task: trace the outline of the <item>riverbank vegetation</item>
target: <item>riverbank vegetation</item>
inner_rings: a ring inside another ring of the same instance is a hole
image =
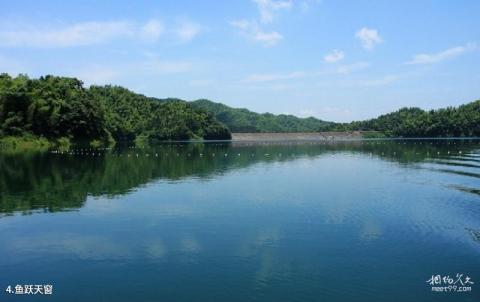
[[[80,80],[73,78],[50,76],[31,79],[24,75],[12,77],[6,74],[0,74],[0,136],[3,144],[11,144],[16,137],[19,142],[26,141],[51,142],[58,141],[63,144],[67,141],[78,142],[111,143],[117,141],[133,141],[140,136],[155,140],[223,139],[230,139],[230,132],[226,127],[215,119],[213,115],[203,110],[194,107],[188,102],[175,99],[160,100],[134,93],[124,88],[112,86],[93,86],[86,89]]]
[[[53,144],[46,139],[41,137],[29,136],[24,136],[18,137],[12,136],[0,137],[0,150],[47,150]]]
[[[208,100],[198,100],[191,103],[197,107],[212,112],[218,120],[225,124],[234,132],[244,133],[291,132],[362,131],[366,138],[401,137],[480,137],[480,100],[475,101],[458,107],[450,107],[442,109],[426,111],[419,108],[406,108],[368,120],[345,123],[337,123],[320,120],[312,117],[308,118],[300,118],[289,115],[274,115],[269,113],[259,114],[246,109],[232,108],[220,103],[215,103]]]
[[[373,119],[343,124],[338,124],[334,126],[334,130],[339,131],[351,131],[355,130],[366,131],[376,131],[381,133],[388,137],[480,137],[480,100],[479,100],[457,107],[451,107],[435,110],[426,111],[419,108],[403,108],[395,112],[383,115]]]
[[[457,107],[426,111],[419,108],[406,108],[368,120],[345,123],[328,122],[313,117],[301,118],[290,115],[265,113],[261,114],[244,109],[232,108],[220,103],[215,103],[204,99],[191,102],[173,98],[163,99],[148,97],[118,86],[96,86],[84,87],[82,82],[75,78],[48,76],[32,79],[25,75],[12,77],[7,74],[0,74],[0,146],[28,148],[29,147],[68,146],[72,143],[86,143],[96,147],[117,142],[143,142],[173,140],[227,140],[231,138],[230,131],[241,133],[348,131],[359,131],[373,137],[471,137],[480,136],[480,100]]]

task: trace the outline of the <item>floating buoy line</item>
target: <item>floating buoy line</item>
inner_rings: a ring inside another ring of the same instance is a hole
[[[395,145],[406,145],[417,146],[421,145],[438,146],[451,146],[451,148],[446,150],[415,150],[415,147],[410,150],[379,150],[375,152],[363,149],[357,150],[358,149],[345,150],[341,148],[331,150],[326,148],[324,153],[339,151],[351,151],[355,154],[366,152],[370,156],[379,156],[400,157],[405,155],[412,156],[440,157],[443,156],[453,157],[457,156],[466,157],[480,157],[480,149],[474,149],[469,151],[463,150],[458,150],[464,142],[446,142],[441,140],[435,141],[412,141],[408,142],[404,141],[393,141],[388,142],[371,140],[364,141],[314,141],[268,142],[233,142],[233,146],[244,147],[260,147],[259,152],[235,152],[219,153],[225,158],[241,158],[245,156],[271,158],[310,156],[321,155],[317,153],[303,152],[294,152],[285,154],[281,152],[261,152],[261,147],[266,146],[321,146],[344,146],[352,145],[357,147],[362,146],[366,147],[370,146],[389,145],[393,149]],[[56,155],[64,155],[84,157],[100,157],[104,156],[123,157],[131,158],[150,157],[160,158],[174,156],[191,158],[196,157],[203,158],[216,157],[218,152],[190,152],[184,153],[176,152],[171,149],[184,148],[190,145],[186,144],[167,144],[169,145],[159,146],[159,149],[151,151],[151,149],[139,146],[130,146],[124,149],[100,148],[77,148],[66,150],[51,150],[50,153]],[[216,146],[225,147],[231,145],[223,143],[206,143],[207,146]],[[479,145],[480,141],[470,141],[467,146]]]

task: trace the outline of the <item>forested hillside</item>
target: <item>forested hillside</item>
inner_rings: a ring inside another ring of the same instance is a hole
[[[131,140],[135,137],[141,135],[146,136],[152,139],[165,140],[182,140],[194,138],[213,139],[230,139],[230,132],[226,126],[218,122],[212,114],[208,112],[194,107],[188,102],[178,99],[159,99],[148,97],[134,93],[124,88],[116,86],[93,86],[89,88],[89,94],[91,98],[99,100],[105,107],[105,117],[107,129],[115,140]]]
[[[336,125],[336,123],[323,121],[312,117],[306,118],[301,118],[290,115],[283,115],[285,114],[276,115],[269,113],[260,114],[244,109],[233,108],[220,103],[217,103],[204,99],[192,101],[193,105],[197,107],[213,113],[218,120],[228,126],[232,132],[308,132],[327,131]]]
[[[31,79],[23,75],[13,78],[6,74],[0,74],[0,137],[9,136],[31,136],[42,137],[52,140],[62,138],[67,138],[76,141],[97,141],[117,140],[131,141],[140,136],[151,139],[168,140],[190,139],[194,138],[213,139],[230,139],[230,133],[226,127],[217,121],[212,114],[196,108],[187,102],[173,99],[169,100],[160,100],[146,97],[123,88],[110,86],[85,88],[80,80],[74,78],[47,76],[36,79]]]
[[[365,130],[368,131],[378,131],[383,133],[389,137],[469,137],[480,136],[480,100],[479,100],[457,107],[450,107],[442,109],[426,111],[419,108],[404,108],[389,114],[382,115],[377,118],[364,121],[360,121],[344,124],[338,124],[332,128],[338,131]]]
[[[307,132],[330,131],[374,131],[388,137],[465,137],[480,136],[480,100],[457,107],[426,111],[419,108],[406,108],[368,120],[345,123],[328,122],[314,118],[300,118],[290,115],[259,114],[245,109],[238,109],[204,99],[191,102],[187,102],[179,99],[157,99],[138,94],[118,86],[93,86],[86,88],[80,80],[74,78],[50,76],[31,79],[24,75],[13,77],[6,74],[0,74],[0,137],[30,137],[43,138],[50,141],[61,139],[72,141],[132,141],[139,138],[151,140],[225,139],[231,139],[230,132]]]
[[[306,132],[329,131],[376,131],[387,137],[465,137],[480,136],[480,100],[457,107],[450,107],[442,109],[426,111],[419,108],[406,108],[368,120],[345,123],[326,122],[315,118],[300,118],[289,115],[275,115],[268,113],[260,114],[244,109],[232,108],[220,103],[215,103],[208,100],[198,100],[191,103],[197,107],[212,112],[217,119],[229,127],[232,132]]]

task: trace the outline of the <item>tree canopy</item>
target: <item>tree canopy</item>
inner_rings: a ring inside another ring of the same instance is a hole
[[[153,139],[166,140],[201,139],[230,139],[229,129],[216,120],[212,114],[203,110],[196,108],[187,102],[175,99],[160,100],[134,93],[124,88],[115,86],[93,86],[89,88],[85,88],[80,80],[74,78],[50,76],[41,77],[37,79],[31,79],[24,75],[13,77],[6,74],[0,74],[0,136],[13,136],[32,135],[45,137],[49,139],[68,137],[74,140],[106,140],[111,139],[129,141],[141,136]]]
[[[269,113],[260,114],[244,109],[232,108],[220,103],[216,103],[203,99],[192,102],[193,106],[212,112],[217,119],[229,127],[232,132],[306,132],[329,131],[378,131],[389,137],[467,137],[480,136],[480,100],[457,107],[450,107],[443,109],[425,111],[419,108],[406,108],[368,120],[348,123],[339,123],[323,121],[312,117],[308,118],[300,118],[290,115],[276,115]]]
[[[122,141],[132,141],[140,137],[157,140],[220,139],[231,139],[231,132],[305,132],[332,131],[376,131],[390,137],[467,137],[480,136],[480,100],[457,107],[426,111],[419,108],[406,108],[368,120],[345,123],[328,122],[311,117],[301,118],[290,115],[265,113],[261,114],[244,109],[232,108],[223,104],[203,99],[191,102],[178,99],[158,99],[138,94],[120,86],[93,86],[86,88],[81,81],[75,78],[48,76],[32,79],[25,75],[12,77],[7,74],[0,74],[0,136],[18,136],[31,135],[50,139],[69,138],[75,141],[109,140]]]
[[[269,113],[260,114],[244,109],[232,108],[223,104],[203,99],[191,102],[195,107],[200,108],[213,113],[218,120],[228,126],[231,131],[240,133],[271,132],[308,132],[327,131],[332,127],[337,123],[323,121],[312,117],[306,118],[301,118],[291,115],[280,114],[276,115]]]
[[[450,107],[442,109],[425,111],[419,108],[403,108],[399,110],[388,114],[382,115],[377,118],[364,121],[360,121],[344,124],[338,124],[334,126],[334,130],[344,131],[352,130],[379,131],[390,137],[475,137],[480,136],[480,100],[479,100],[457,107]]]

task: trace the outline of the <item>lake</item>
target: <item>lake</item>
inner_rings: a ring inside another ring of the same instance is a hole
[[[362,140],[346,142],[224,143],[182,143],[139,147],[120,147],[106,150],[74,149],[67,151],[5,153],[0,155],[0,301],[370,301],[480,301],[480,145],[478,140]],[[472,290],[460,292],[435,292],[428,281],[432,276],[451,277],[460,287],[459,279]],[[17,285],[52,285],[52,295],[8,293],[4,290]]]

